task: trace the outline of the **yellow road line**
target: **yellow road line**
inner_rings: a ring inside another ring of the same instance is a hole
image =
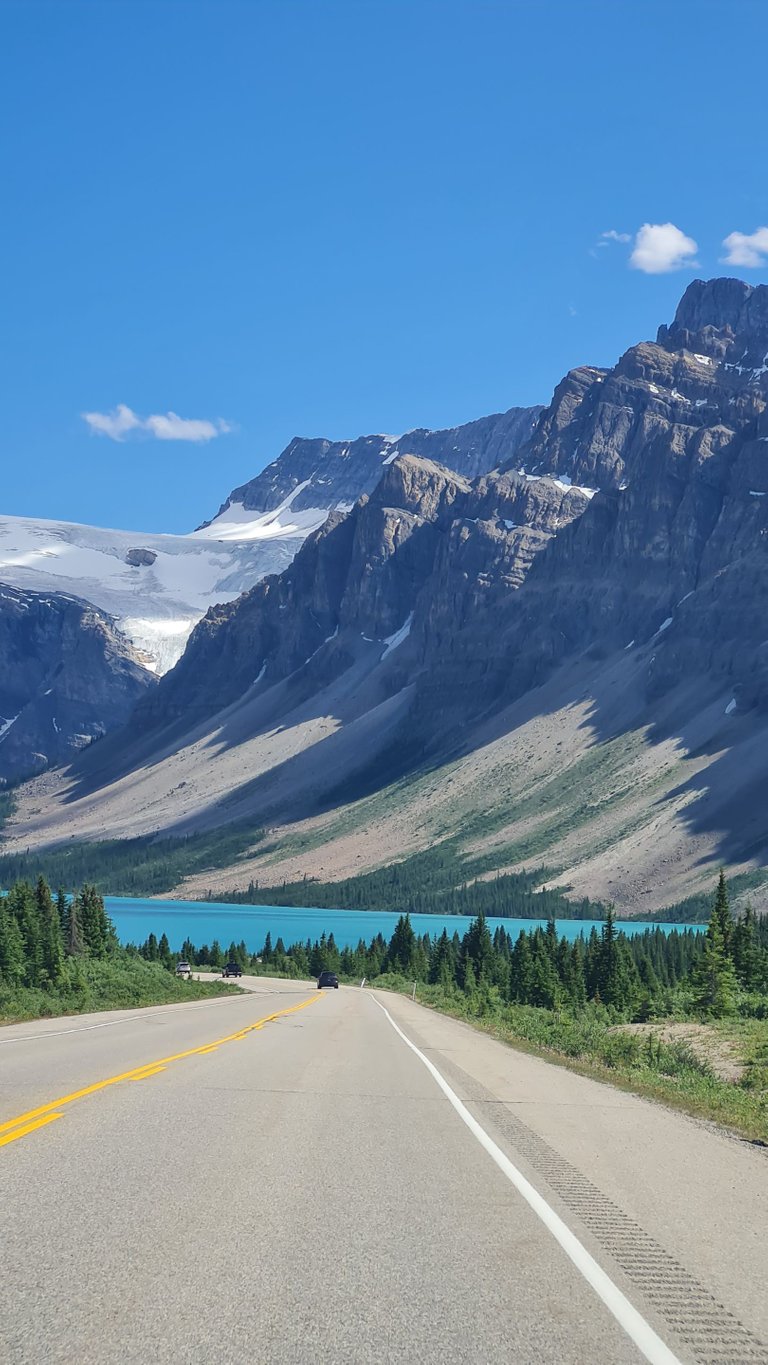
[[[58,1113],[51,1113],[33,1122],[31,1122],[0,1138],[0,1146],[6,1145],[41,1127],[47,1125],[63,1116]]]
[[[318,999],[318,995],[313,995],[298,1004],[275,1012],[258,1020],[235,1033],[214,1042],[195,1047],[92,1084],[0,1124],[0,1135],[15,1131],[9,1136],[0,1136],[0,1146],[4,1145],[61,1116],[53,1111],[123,1081],[142,1079],[165,1068],[171,1063],[193,1056],[207,1053],[228,1042],[242,1040],[251,1032],[260,1030],[268,1023],[307,1007]]]

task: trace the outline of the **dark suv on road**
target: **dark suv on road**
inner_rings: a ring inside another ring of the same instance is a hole
[[[242,977],[242,970],[239,964],[233,961],[229,961],[223,969],[222,977]]]
[[[339,983],[336,974],[329,971],[322,971],[318,978],[317,988],[322,989],[326,987],[330,987],[338,989]]]

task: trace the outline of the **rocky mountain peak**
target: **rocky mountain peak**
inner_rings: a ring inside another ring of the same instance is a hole
[[[330,509],[348,510],[362,494],[372,492],[390,465],[401,456],[414,456],[432,461],[470,479],[487,472],[513,456],[530,435],[542,410],[541,406],[513,408],[504,413],[493,414],[453,428],[433,430],[420,427],[400,435],[368,435],[344,441],[294,437],[280,456],[250,481],[233,490],[213,521],[205,524],[209,534],[215,535],[218,523],[224,526],[235,516],[242,522],[255,518],[269,518],[271,526],[295,523],[316,530]]]
[[[734,278],[717,278],[706,281],[696,280],[688,286],[678,306],[673,323],[659,328],[657,343],[668,350],[698,350],[717,359],[733,361],[750,360],[753,355],[763,355],[768,347],[768,285],[753,286]],[[740,348],[742,353],[737,357],[730,353]]]

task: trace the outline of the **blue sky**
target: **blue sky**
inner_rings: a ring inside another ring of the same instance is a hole
[[[576,363],[611,363],[633,341],[654,336],[691,278],[726,273],[767,281],[768,235],[732,245],[730,253],[757,266],[720,265],[730,233],[752,235],[768,224],[765,165],[767,10],[762,0],[580,0],[486,3],[481,0],[95,0],[5,0],[0,5],[0,116],[2,120],[2,511],[150,530],[186,530],[213,514],[232,486],[257,473],[295,434],[341,436],[450,425],[517,404],[547,401],[560,376]],[[635,238],[642,225],[675,225],[675,232]]]

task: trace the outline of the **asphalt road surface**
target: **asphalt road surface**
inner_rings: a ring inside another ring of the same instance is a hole
[[[765,1152],[679,1115],[511,1050],[460,1024],[385,993],[344,989],[319,993],[311,984],[261,979],[239,998],[16,1025],[0,1030],[0,1360],[5,1365],[184,1362],[487,1362],[742,1365],[768,1361],[768,1160]]]

